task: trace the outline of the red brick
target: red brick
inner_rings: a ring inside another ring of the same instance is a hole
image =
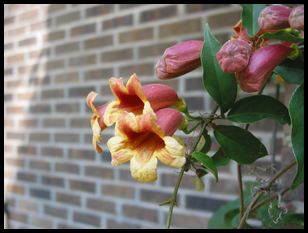
[[[33,133],[29,134],[29,141],[32,142],[46,142],[50,140],[50,135],[47,133]]]
[[[38,217],[32,216],[31,220],[32,218],[31,224],[38,227],[50,229],[52,228],[53,224],[51,219],[47,218]]]
[[[36,147],[32,146],[24,145],[19,145],[17,149],[18,153],[22,154],[26,154],[35,155],[36,153]]]
[[[108,213],[112,213],[114,214],[116,213],[115,204],[113,202],[104,200],[104,199],[89,198],[88,200],[87,198],[87,208],[99,211]]]
[[[90,176],[97,177],[103,179],[113,179],[113,169],[104,167],[96,166],[86,166],[85,169],[85,174],[86,176]]]
[[[45,186],[49,186],[64,187],[64,179],[59,177],[51,176],[42,176],[42,184]]]
[[[28,219],[28,215],[24,213],[17,212],[16,210],[12,210],[14,211],[10,211],[10,220],[13,220],[17,222],[27,223]]]
[[[63,150],[62,148],[54,147],[42,147],[41,151],[41,155],[44,156],[57,157],[55,158],[63,157]]]
[[[145,4],[120,4],[119,7],[121,10],[124,10],[138,7],[143,5]]]
[[[154,72],[154,65],[151,63],[142,63],[144,64],[133,65],[129,65],[120,67],[120,72],[119,70],[120,76],[125,77],[129,77],[134,73],[135,73],[139,76],[147,75],[149,76],[153,76]]]
[[[35,174],[27,172],[23,172],[19,171],[17,173],[17,180],[28,182],[32,182],[35,183],[37,179],[37,176]]]
[[[11,158],[7,157],[6,159],[5,157],[5,164],[10,166],[19,167],[24,167],[25,165],[25,161],[23,159],[17,158]]]
[[[114,10],[114,4],[104,4],[102,5],[96,6],[86,9],[86,17],[94,17],[99,15],[100,16],[108,14],[113,12]]]
[[[110,19],[103,21],[102,25],[102,29],[103,31],[108,29],[117,28],[123,26],[128,26],[133,24],[133,15],[125,15],[127,16],[123,16]]]
[[[36,22],[29,27],[31,27],[31,31],[37,31],[41,30],[44,31],[50,27],[51,25],[51,19],[46,19],[48,20],[45,20],[41,22]]]
[[[55,166],[55,170],[58,172],[69,173],[74,174],[78,174],[80,170],[79,167],[79,165],[70,163],[66,163],[60,162],[62,163],[56,163]]]
[[[71,29],[70,32],[71,37],[79,36],[81,35],[93,33],[96,31],[96,24],[85,24],[87,25],[78,26]]]
[[[70,159],[75,159],[80,160],[78,159],[85,160],[94,160],[95,158],[95,152],[93,150],[77,149],[69,149],[69,153],[68,154],[70,155],[68,155]]]
[[[4,20],[4,26],[10,25],[11,24],[15,22],[15,17],[13,16],[9,17],[5,17]]]
[[[66,8],[66,4],[50,4],[48,8],[48,14],[52,14],[52,13],[64,10]]]
[[[238,193],[238,184],[235,180],[225,179],[221,179],[220,177],[218,184],[214,179],[210,179],[210,183],[209,188],[212,193],[225,193],[237,195]]]
[[[87,49],[92,49],[105,47],[113,45],[113,35],[108,35],[106,36],[96,37],[91,39],[85,40],[84,43],[84,48]]]
[[[19,194],[23,195],[25,192],[25,190],[23,186],[16,184],[5,184],[5,190],[10,193]],[[6,174],[5,177],[7,177]]]
[[[183,35],[191,33],[200,33],[202,29],[201,26],[201,19],[199,18],[195,18],[197,19],[191,19],[183,21],[161,25],[159,28],[159,35],[162,39],[163,38],[171,36]]]
[[[109,78],[113,76],[114,72],[112,68],[101,68],[103,69],[99,69],[87,71],[85,72],[84,77],[85,81],[89,81],[96,80],[98,81]]]
[[[120,222],[112,219],[108,219],[107,222],[107,228],[110,229],[139,229],[140,227],[139,225],[128,223]]]
[[[185,4],[185,12],[188,13],[195,13],[199,12],[204,11],[204,12],[212,10],[217,8],[226,7],[229,5],[225,4]]]
[[[9,38],[10,37],[16,37],[21,35],[25,33],[25,27],[21,27],[17,28],[10,30],[7,32]]]
[[[24,55],[23,53],[19,53],[19,54],[12,55],[7,57],[6,60],[6,61],[8,64],[12,64],[19,63],[24,61]]]
[[[188,229],[205,229],[207,228],[208,220],[207,218],[201,217],[195,215],[187,214],[174,213],[172,219],[172,226],[174,227],[178,227]],[[166,218],[168,216],[165,216],[165,220]]]
[[[36,43],[36,38],[34,37],[30,38],[29,38],[19,41],[18,45],[21,47],[26,46],[30,46]]]
[[[140,199],[143,201],[157,203],[161,203],[167,200],[171,197],[171,193],[156,191],[158,190],[151,190],[141,189],[140,192]],[[176,203],[179,205],[179,202]]]
[[[38,9],[33,9],[35,10],[28,11],[19,15],[19,21],[22,22],[34,19],[38,17],[39,11]]]
[[[48,41],[49,42],[53,41],[60,40],[64,39],[65,35],[65,31],[63,30],[58,30],[60,31],[55,31],[47,34],[44,36],[44,40]]]
[[[62,68],[64,68],[64,60],[56,60],[54,61],[49,61],[46,63],[46,67],[47,71],[54,70]]]
[[[93,86],[88,86],[84,87],[85,86],[81,87],[77,87],[71,88],[69,90],[69,97],[81,97],[86,98],[86,97],[90,92],[95,90],[95,87]]]
[[[113,185],[105,184],[103,185],[102,186],[102,194],[104,195],[115,196],[123,198],[134,198],[134,189],[131,187],[119,185]]]
[[[70,133],[56,133],[54,136],[55,142],[66,143],[64,142],[73,143],[78,143],[79,141],[79,136],[78,134]]]
[[[56,83],[75,83],[79,82],[79,76],[78,72],[70,72],[68,73],[62,73],[55,76],[54,81]]]
[[[122,50],[111,51],[102,53],[101,56],[101,60],[103,63],[119,61],[125,60],[129,60],[133,59],[133,53],[132,49],[120,49]]]
[[[50,171],[50,163],[45,161],[30,160],[29,162],[29,166],[32,171],[32,169],[35,170]]]
[[[230,27],[236,24],[240,18],[241,11],[234,11],[226,13],[224,12],[220,14],[216,14],[208,17],[207,21],[211,29],[216,29],[218,28],[230,26]],[[232,31],[231,28],[230,31]]]
[[[72,12],[65,14],[59,16],[55,18],[55,24],[57,25],[61,25],[69,23],[80,20],[80,12],[78,11],[74,12]]]
[[[25,210],[26,211],[38,212],[39,210],[39,205],[38,203],[34,201],[21,199],[18,203],[19,203],[18,207],[21,209]]]
[[[23,106],[7,106],[6,113],[9,114],[21,114],[25,112],[25,107]]]
[[[100,227],[100,223],[101,221],[100,216],[87,213],[81,212],[74,212],[73,216],[73,220],[76,222],[78,222],[93,226],[98,227]]]
[[[84,56],[74,57],[70,59],[69,60],[69,66],[72,67],[90,65],[96,64],[96,55],[86,55],[88,56]]]
[[[69,42],[69,43],[62,44],[55,47],[55,54],[57,55],[62,54],[66,54],[76,52],[80,51],[79,50],[79,42],[72,42],[74,43]]]
[[[32,100],[36,99],[37,93],[33,92],[35,91],[29,91],[31,92],[19,93],[17,94],[17,98],[21,100]]]
[[[144,40],[148,40],[153,38],[153,28],[149,28],[149,27],[147,28],[132,30],[120,33],[119,36],[119,42],[121,43],[134,42]]]
[[[95,183],[86,181],[76,180],[70,180],[70,189],[78,191],[82,191],[91,193],[95,193],[96,187]]]
[[[42,125],[45,127],[58,128],[65,127],[65,119],[61,118],[46,118],[48,119],[43,119]]]
[[[43,99],[47,99],[62,98],[64,97],[64,90],[55,89],[51,89],[49,90],[45,90],[41,92],[41,98]]]
[[[162,186],[169,186],[173,187],[175,186],[178,175],[176,174],[162,174],[161,177],[161,182]],[[182,188],[191,189],[195,190],[195,185],[193,181],[193,177],[186,175],[184,175],[182,181],[181,186]]]
[[[24,140],[25,136],[25,135],[24,133],[8,132],[6,133],[7,139],[20,140]]]
[[[65,219],[67,219],[68,213],[67,215],[67,210],[64,208],[60,208],[48,205],[45,205],[44,208],[44,212],[47,216],[48,215],[55,217],[60,218],[64,220]]]
[[[163,52],[169,47],[175,44],[175,41],[171,41],[173,42],[162,43],[160,44],[148,45],[141,47],[138,48],[138,57],[141,58],[157,56],[162,56]]]
[[[64,203],[69,205],[80,206],[81,200],[80,201],[80,196],[71,194],[72,193],[66,193],[60,192],[56,194],[56,198],[57,202],[59,202]]]
[[[80,111],[80,107],[79,103],[73,102],[66,102],[68,103],[64,103],[56,104],[56,112],[65,113],[73,113],[78,112]]]
[[[147,208],[139,207],[132,205],[123,205],[123,215],[129,218],[134,218],[139,220],[143,220],[153,222],[158,222],[158,214],[157,210],[155,210]]]
[[[170,5],[172,6],[162,7],[155,9],[148,10],[141,12],[140,17],[140,22],[148,22],[150,21],[163,19],[173,17],[177,15],[177,6],[175,5]]]

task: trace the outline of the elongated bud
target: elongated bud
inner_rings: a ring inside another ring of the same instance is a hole
[[[286,6],[282,5],[273,5],[265,8],[260,12],[258,20],[259,25],[260,29],[265,30],[271,29],[271,30],[275,29],[279,29],[288,28],[289,26],[289,16],[292,10],[292,9]]]
[[[239,83],[242,90],[246,92],[252,92],[259,91],[263,86],[266,82],[275,67],[285,59],[292,50],[292,49],[286,46],[279,44],[271,45],[261,48],[255,51],[250,58],[249,64],[243,71],[236,73],[236,78]]]
[[[169,79],[177,77],[189,72],[197,68],[201,65],[200,56],[201,51],[203,46],[203,41],[197,40],[189,40],[191,41],[186,41],[175,45],[166,49],[163,55],[159,60],[155,67],[156,73],[159,79]]]
[[[292,28],[302,30],[304,30],[304,5],[303,5],[293,8],[289,16],[289,23],[291,27]]]
[[[184,118],[183,116],[178,110],[170,108],[165,108],[158,110],[156,113],[157,119],[157,123],[164,132],[166,136],[172,136],[177,129],[183,124]]]
[[[223,45],[219,51],[216,56],[222,70],[226,73],[233,73],[242,71],[248,64],[249,60],[252,50],[250,45],[247,41],[239,39],[232,39],[234,40],[229,40]]]

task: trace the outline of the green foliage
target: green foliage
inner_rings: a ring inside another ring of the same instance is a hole
[[[297,163],[297,173],[294,179],[292,184],[292,188],[295,188],[303,182],[304,178],[304,83],[302,83],[294,92],[292,96],[289,104],[289,108],[292,125],[291,139],[293,152],[295,156]]]
[[[204,131],[201,138],[200,142],[198,144],[196,151],[200,151],[201,152],[206,153],[210,150],[212,142],[211,143],[211,139],[210,135],[209,135],[207,130],[204,130]]]
[[[288,29],[284,29],[274,32],[267,32],[260,36],[260,38],[267,39],[273,39],[285,41],[289,41],[295,43],[303,42],[304,40],[304,36],[300,34],[300,33],[298,30],[290,28],[286,28]]]
[[[240,164],[249,164],[253,162],[259,158],[264,156],[268,154],[268,153],[264,145],[251,133],[241,128],[235,126],[231,126],[219,125],[220,126],[215,126],[214,130],[214,134],[217,141],[220,145],[225,155],[231,159],[234,160]]]
[[[262,95],[256,95],[248,97],[241,99],[236,102],[228,114],[228,119],[235,122],[242,123],[252,123],[264,119],[269,118],[274,119],[278,121],[282,124],[286,123],[290,124],[290,120],[288,110],[285,105],[280,102],[276,99],[270,96]]]
[[[304,80],[304,63],[300,56],[299,58],[298,58],[295,60],[286,59],[286,60],[274,69],[274,71],[275,73],[280,75],[284,80],[290,83],[297,84],[301,84]]]
[[[243,26],[247,29],[249,35],[252,36],[256,33],[258,32],[259,28],[258,21],[258,17],[263,8],[267,7],[266,6],[265,4],[241,4],[242,6],[242,13],[241,17]]]
[[[201,152],[193,152],[192,155],[192,157],[196,159],[198,161],[209,171],[213,174],[216,180],[217,183],[218,179],[218,174],[217,169],[211,158],[207,155]]]
[[[235,78],[233,74],[229,74],[225,73],[221,70],[220,66],[217,61],[216,55],[219,50],[221,46],[210,30],[209,26],[210,25],[206,24],[204,34],[204,44],[201,55],[201,61],[203,69],[203,81],[204,87],[212,98],[215,100],[220,107],[223,113],[231,108],[236,98],[237,92],[237,86]]]
[[[213,162],[216,167],[223,166],[227,165],[228,164],[230,160],[223,152],[221,148],[219,148],[211,158],[212,158]]]

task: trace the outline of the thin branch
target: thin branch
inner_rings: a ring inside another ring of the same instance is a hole
[[[244,213],[244,202],[243,185],[242,180],[241,165],[239,164],[237,164],[237,172],[238,178],[239,190],[240,206],[240,218],[242,218]]]
[[[255,195],[253,199],[250,203],[243,215],[243,216],[240,221],[240,224],[238,225],[238,229],[242,229],[245,223],[247,218],[248,218],[251,211],[254,206],[263,193],[264,192],[270,189],[273,183],[281,176],[285,173],[296,164],[296,163],[295,159],[294,161],[276,173],[276,175],[271,178],[268,182],[266,186],[259,190]]]

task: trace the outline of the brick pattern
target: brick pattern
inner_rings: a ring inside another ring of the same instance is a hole
[[[239,5],[217,4],[51,4],[47,5],[25,4],[4,4],[4,103],[5,119],[4,142],[5,170],[4,191],[11,213],[9,221],[11,228],[109,228],[114,229],[135,228],[164,228],[167,209],[157,205],[169,198],[176,180],[178,170],[159,165],[159,181],[154,184],[140,184],[132,180],[128,165],[113,168],[110,164],[110,155],[105,145],[103,154],[99,155],[94,152],[91,142],[90,118],[92,114],[86,105],[85,98],[89,91],[101,92],[103,102],[113,99],[108,86],[108,79],[112,76],[122,77],[126,80],[134,71],[145,84],[152,82],[165,83],[175,88],[188,104],[191,111],[201,111],[210,112],[214,104],[203,91],[201,77],[201,68],[181,78],[162,82],[154,77],[154,66],[166,48],[177,42],[189,39],[203,39],[203,24],[208,22],[217,38],[222,42],[228,39],[232,30],[231,26],[239,20],[240,10]],[[236,196],[236,185],[235,164],[231,164],[227,169],[221,169],[220,177],[221,183],[216,184],[210,175],[205,178],[206,188],[204,192],[196,192],[193,177],[185,174],[178,197],[179,201],[173,219],[173,227],[178,228],[206,228],[210,213],[229,200]],[[271,134],[272,121],[257,124],[258,135],[268,142]],[[103,133],[104,140],[108,140],[114,131],[108,129]],[[192,138],[186,138],[186,142],[191,142]]]

